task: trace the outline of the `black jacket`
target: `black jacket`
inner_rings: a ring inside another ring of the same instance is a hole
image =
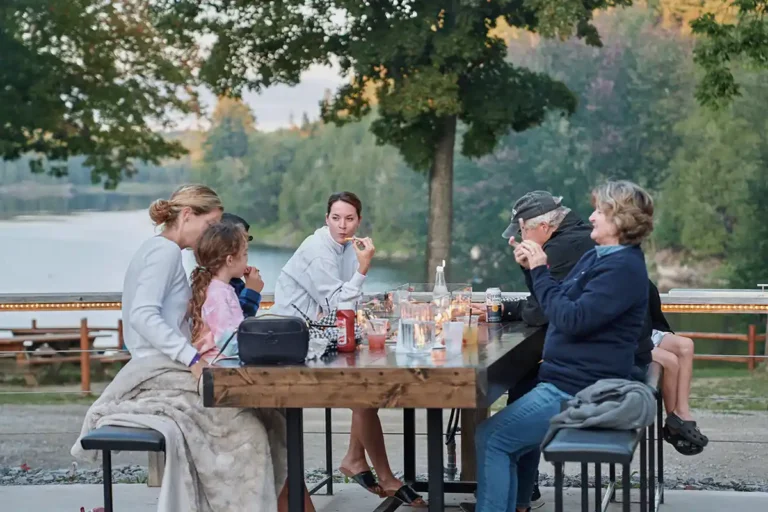
[[[673,332],[662,312],[662,306],[659,292],[654,283],[649,280],[648,310],[643,328],[638,344],[638,348],[635,357],[635,363],[637,366],[650,364],[652,360],[651,351],[654,349],[651,337],[653,329],[666,332]]]
[[[594,247],[596,243],[589,237],[593,227],[580,219],[577,214],[572,211],[567,214],[560,225],[550,238],[543,246],[551,276],[558,281],[563,280],[586,252]],[[526,285],[531,293],[526,299],[517,301],[502,301],[502,321],[523,321],[532,326],[542,326],[548,323],[547,319],[534,295],[532,279],[528,270],[523,269]]]

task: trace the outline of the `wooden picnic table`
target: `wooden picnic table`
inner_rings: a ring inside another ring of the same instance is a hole
[[[302,409],[308,408],[404,408],[404,480],[412,485],[417,492],[429,492],[429,508],[431,512],[444,510],[444,492],[473,492],[476,482],[443,482],[443,409],[483,409],[489,407],[540,362],[544,340],[544,330],[517,323],[482,325],[477,346],[465,346],[461,353],[451,354],[439,349],[424,358],[396,353],[393,345],[380,352],[371,352],[366,345],[353,354],[340,354],[327,361],[312,361],[296,366],[241,366],[235,361],[222,361],[219,366],[205,368],[203,374],[203,404],[210,407],[285,408],[287,425],[289,512],[303,512],[303,491],[304,485]],[[428,482],[416,482],[415,477],[415,411],[418,407],[427,409]],[[462,452],[466,453],[464,445],[469,444],[474,452],[474,433],[462,430]]]
[[[68,345],[72,343],[80,344],[80,333],[76,332],[71,334],[45,334],[25,335],[0,338],[0,351],[10,351],[25,350],[24,342],[29,342],[33,345],[41,345],[47,343],[57,345]],[[94,339],[104,335],[88,334],[89,343],[93,343]],[[28,349],[31,351],[35,349]]]

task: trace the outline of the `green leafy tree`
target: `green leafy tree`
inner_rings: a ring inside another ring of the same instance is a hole
[[[765,69],[768,61],[768,0],[734,0],[727,3],[727,9],[712,9],[691,22],[693,33],[702,36],[695,52],[695,61],[704,71],[696,92],[696,97],[701,104],[715,108],[726,105],[741,94],[741,88],[734,76],[734,66],[744,65],[752,68]]]
[[[276,83],[297,84],[301,72],[313,64],[338,63],[342,73],[353,77],[322,108],[323,119],[340,124],[361,119],[377,104],[377,117],[370,127],[379,143],[395,145],[409,166],[429,173],[429,206],[427,262],[429,280],[433,268],[441,259],[448,259],[451,242],[454,148],[458,123],[466,127],[461,134],[461,154],[477,158],[494,150],[499,139],[511,130],[523,131],[542,122],[549,111],[574,112],[576,100],[563,83],[507,61],[505,40],[491,32],[502,19],[510,26],[552,37],[580,36],[593,46],[601,43],[591,20],[594,9],[630,4],[630,0],[496,0],[441,0],[361,2],[349,0],[279,0],[246,3],[238,0],[167,0],[157,2],[158,8],[184,25],[216,37],[201,76],[218,90],[237,95],[245,89],[258,90]]]
[[[255,131],[255,119],[249,107],[240,101],[232,98],[222,97],[218,102],[213,115],[213,125],[208,134],[206,142],[206,158],[213,160],[219,160],[227,158],[241,159],[248,153],[248,136]]]
[[[180,143],[168,140],[152,129],[168,125],[171,116],[193,112],[195,104],[193,67],[197,50],[194,39],[183,27],[168,25],[169,20],[158,16],[151,0],[81,0],[69,2],[54,0],[11,0],[0,3],[0,154],[3,159],[16,159],[30,152],[37,157],[29,160],[33,171],[43,172],[45,157],[56,165],[46,167],[51,174],[65,174],[67,169],[62,162],[71,156],[84,155],[94,183],[103,182],[107,188],[115,187],[123,175],[131,176],[136,172],[135,159],[158,163],[162,157],[179,157],[184,151]]]
[[[454,233],[454,267],[460,269],[458,278],[463,281],[471,280],[481,287],[500,284],[508,289],[521,289],[524,285],[509,248],[500,236],[509,221],[512,202],[531,189],[543,189],[564,197],[564,202],[585,220],[591,211],[589,191],[597,184],[609,178],[634,180],[647,186],[657,198],[667,184],[670,167],[685,134],[674,130],[696,107],[693,97],[694,79],[690,38],[660,25],[655,12],[640,6],[596,14],[595,24],[603,40],[603,47],[598,51],[575,39],[561,43],[522,36],[510,38],[510,58],[515,62],[564,82],[578,97],[580,109],[567,119],[553,114],[540,126],[522,133],[511,133],[504,137],[493,154],[472,161],[461,159],[457,160],[455,193],[457,226]]]

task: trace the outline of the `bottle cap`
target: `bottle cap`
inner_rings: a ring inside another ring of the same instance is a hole
[[[353,303],[351,302],[340,302],[339,304],[338,302],[337,310],[350,310],[354,311],[355,308]]]

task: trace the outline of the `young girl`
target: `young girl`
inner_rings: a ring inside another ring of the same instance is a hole
[[[195,255],[198,265],[191,274],[192,297],[189,303],[189,316],[192,321],[192,336],[193,344],[202,358],[210,363],[219,355],[222,348],[227,341],[237,330],[244,317],[237,295],[230,284],[230,280],[243,277],[247,270],[247,235],[242,227],[229,223],[219,223],[211,226],[204,232],[195,250]],[[236,334],[227,345],[222,357],[236,356],[238,352]]]

